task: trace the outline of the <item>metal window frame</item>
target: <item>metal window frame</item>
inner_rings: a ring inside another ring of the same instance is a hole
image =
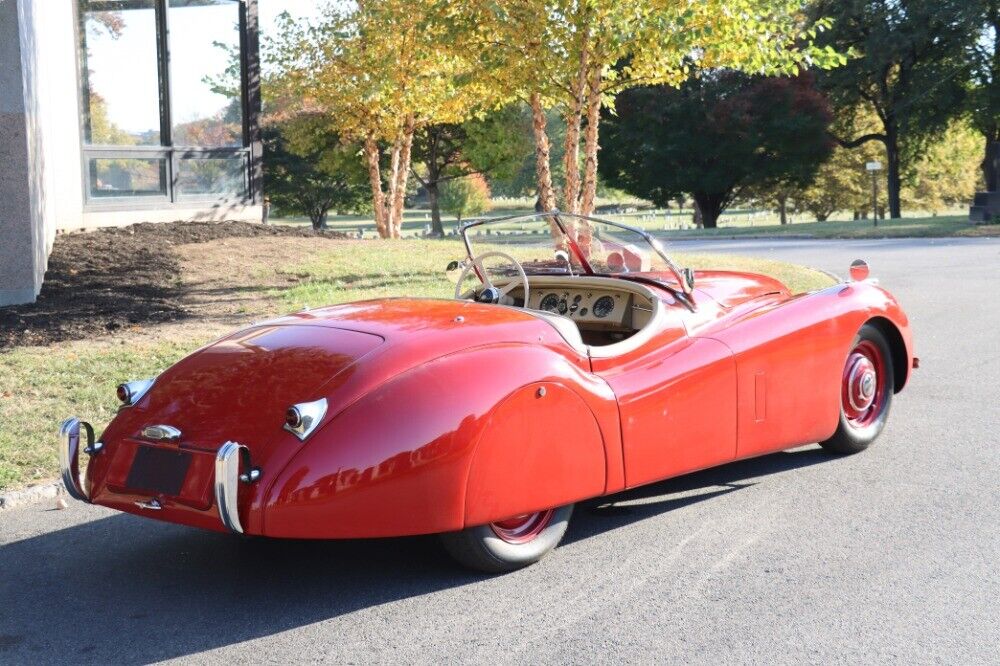
[[[257,0],[233,0],[238,6],[239,27],[242,134],[242,146],[210,147],[173,145],[169,45],[169,0],[152,0],[155,15],[160,127],[160,145],[122,146],[88,144],[87,137],[90,118],[88,70],[86,59],[86,11],[82,11],[80,0],[73,2],[76,14],[78,81],[77,93],[81,110],[80,132],[85,211],[112,211],[154,209],[187,208],[199,204],[259,204],[262,199],[262,180],[260,119],[261,109],[258,9]],[[127,195],[120,197],[92,197],[91,159],[164,159],[166,163],[165,193],[161,195]],[[181,159],[243,158],[243,191],[229,194],[182,194],[177,187]],[[85,9],[101,11],[127,8],[128,2],[90,0]]]

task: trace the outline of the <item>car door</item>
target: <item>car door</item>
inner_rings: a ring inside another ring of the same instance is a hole
[[[728,346],[716,340],[688,337],[684,323],[685,310],[678,304],[668,305],[660,332],[642,347],[617,357],[592,358],[592,369],[610,385],[618,401],[621,422],[626,486],[632,487],[733,460],[736,454],[736,409],[737,387],[735,359]]]

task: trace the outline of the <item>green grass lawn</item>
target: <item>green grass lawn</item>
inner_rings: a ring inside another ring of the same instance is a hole
[[[58,476],[56,433],[61,420],[74,415],[91,421],[99,431],[113,417],[117,404],[113,390],[119,382],[153,376],[214,336],[207,329],[203,334],[193,333],[182,341],[157,341],[148,335],[140,340],[124,337],[62,343],[46,347],[17,348],[0,354],[0,374],[4,379],[0,393],[0,489],[15,487]],[[315,306],[386,296],[410,295],[451,298],[455,287],[444,276],[444,266],[465,254],[459,240],[442,240],[407,240],[392,242],[356,241],[326,241],[312,259],[297,265],[278,266],[271,269],[299,276],[296,284],[269,292],[275,303],[275,311],[294,311],[306,305]],[[682,265],[761,272],[777,277],[795,291],[806,291],[830,285],[833,281],[823,272],[779,262],[728,256],[678,255],[674,258]],[[514,255],[535,250],[503,246]]]
[[[124,344],[117,342],[88,343],[80,342],[43,348],[18,349],[0,354],[0,374],[4,379],[0,402],[0,489],[54,477],[58,474],[56,435],[60,421],[75,414],[102,428],[112,418],[116,410],[115,387],[122,381],[153,376],[199,345],[201,341],[193,341],[189,344],[168,343]]]
[[[967,237],[1000,236],[1000,224],[976,225],[969,222],[967,216],[941,216],[941,217],[907,218],[892,220],[879,220],[876,227],[871,220],[806,222],[784,225],[740,226],[724,226],[714,229],[700,229],[665,231],[660,235],[668,239],[756,236],[774,237],[791,236],[806,236],[819,239],[830,238],[842,239],[918,237]]]
[[[692,227],[690,211],[656,210],[617,215],[596,215],[600,217],[645,229],[667,239],[755,236],[806,236],[816,238],[966,237],[1000,236],[1000,224],[976,225],[969,222],[967,214],[918,217],[906,217],[896,220],[880,220],[877,226],[870,220],[833,220],[822,222],[794,216],[791,224],[781,225],[773,213],[735,210],[722,215],[717,229],[699,229]],[[355,234],[361,229],[367,238],[376,236],[374,223],[368,216],[330,216],[328,223],[330,228]],[[404,213],[403,237],[422,236],[430,223],[429,211],[409,210]],[[507,207],[493,211],[486,216],[495,217],[533,212],[530,208]],[[447,233],[452,233],[458,222],[452,217],[445,217],[442,222]],[[274,219],[274,223],[295,224],[309,224],[305,218]]]
[[[369,246],[367,241],[331,243],[318,258],[287,270],[305,279],[290,288],[273,291],[273,295],[286,303],[289,310],[320,306],[326,304],[404,294],[418,296],[452,298],[455,286],[444,278],[444,268],[450,261],[464,257],[464,248],[458,240],[405,240],[375,246],[381,248],[376,252],[365,251]],[[780,262],[725,255],[703,255],[678,253],[672,257],[679,265],[697,268],[710,268],[756,272],[772,275],[781,280],[795,292],[810,291],[830,284],[830,277],[819,271]],[[533,258],[533,250],[477,243],[473,246],[477,252],[499,249],[510,253],[520,260]]]

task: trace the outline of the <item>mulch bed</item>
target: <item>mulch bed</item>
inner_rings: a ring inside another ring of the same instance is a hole
[[[44,345],[66,340],[84,339],[115,332],[123,328],[180,321],[191,316],[183,304],[184,290],[180,283],[180,263],[171,246],[207,242],[229,238],[268,237],[300,237],[345,238],[343,233],[282,225],[265,225],[242,222],[176,222],[172,223],[146,223],[57,236],[40,295],[35,303],[0,308],[0,350],[22,345]]]

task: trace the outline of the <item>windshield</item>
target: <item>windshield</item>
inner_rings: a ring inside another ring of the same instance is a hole
[[[532,215],[475,221],[464,224],[461,230],[471,258],[497,249],[518,260],[527,274],[579,273],[588,274],[613,274],[669,272],[685,287],[679,271],[668,258],[656,240],[643,230],[608,221],[562,213],[540,213]]]

